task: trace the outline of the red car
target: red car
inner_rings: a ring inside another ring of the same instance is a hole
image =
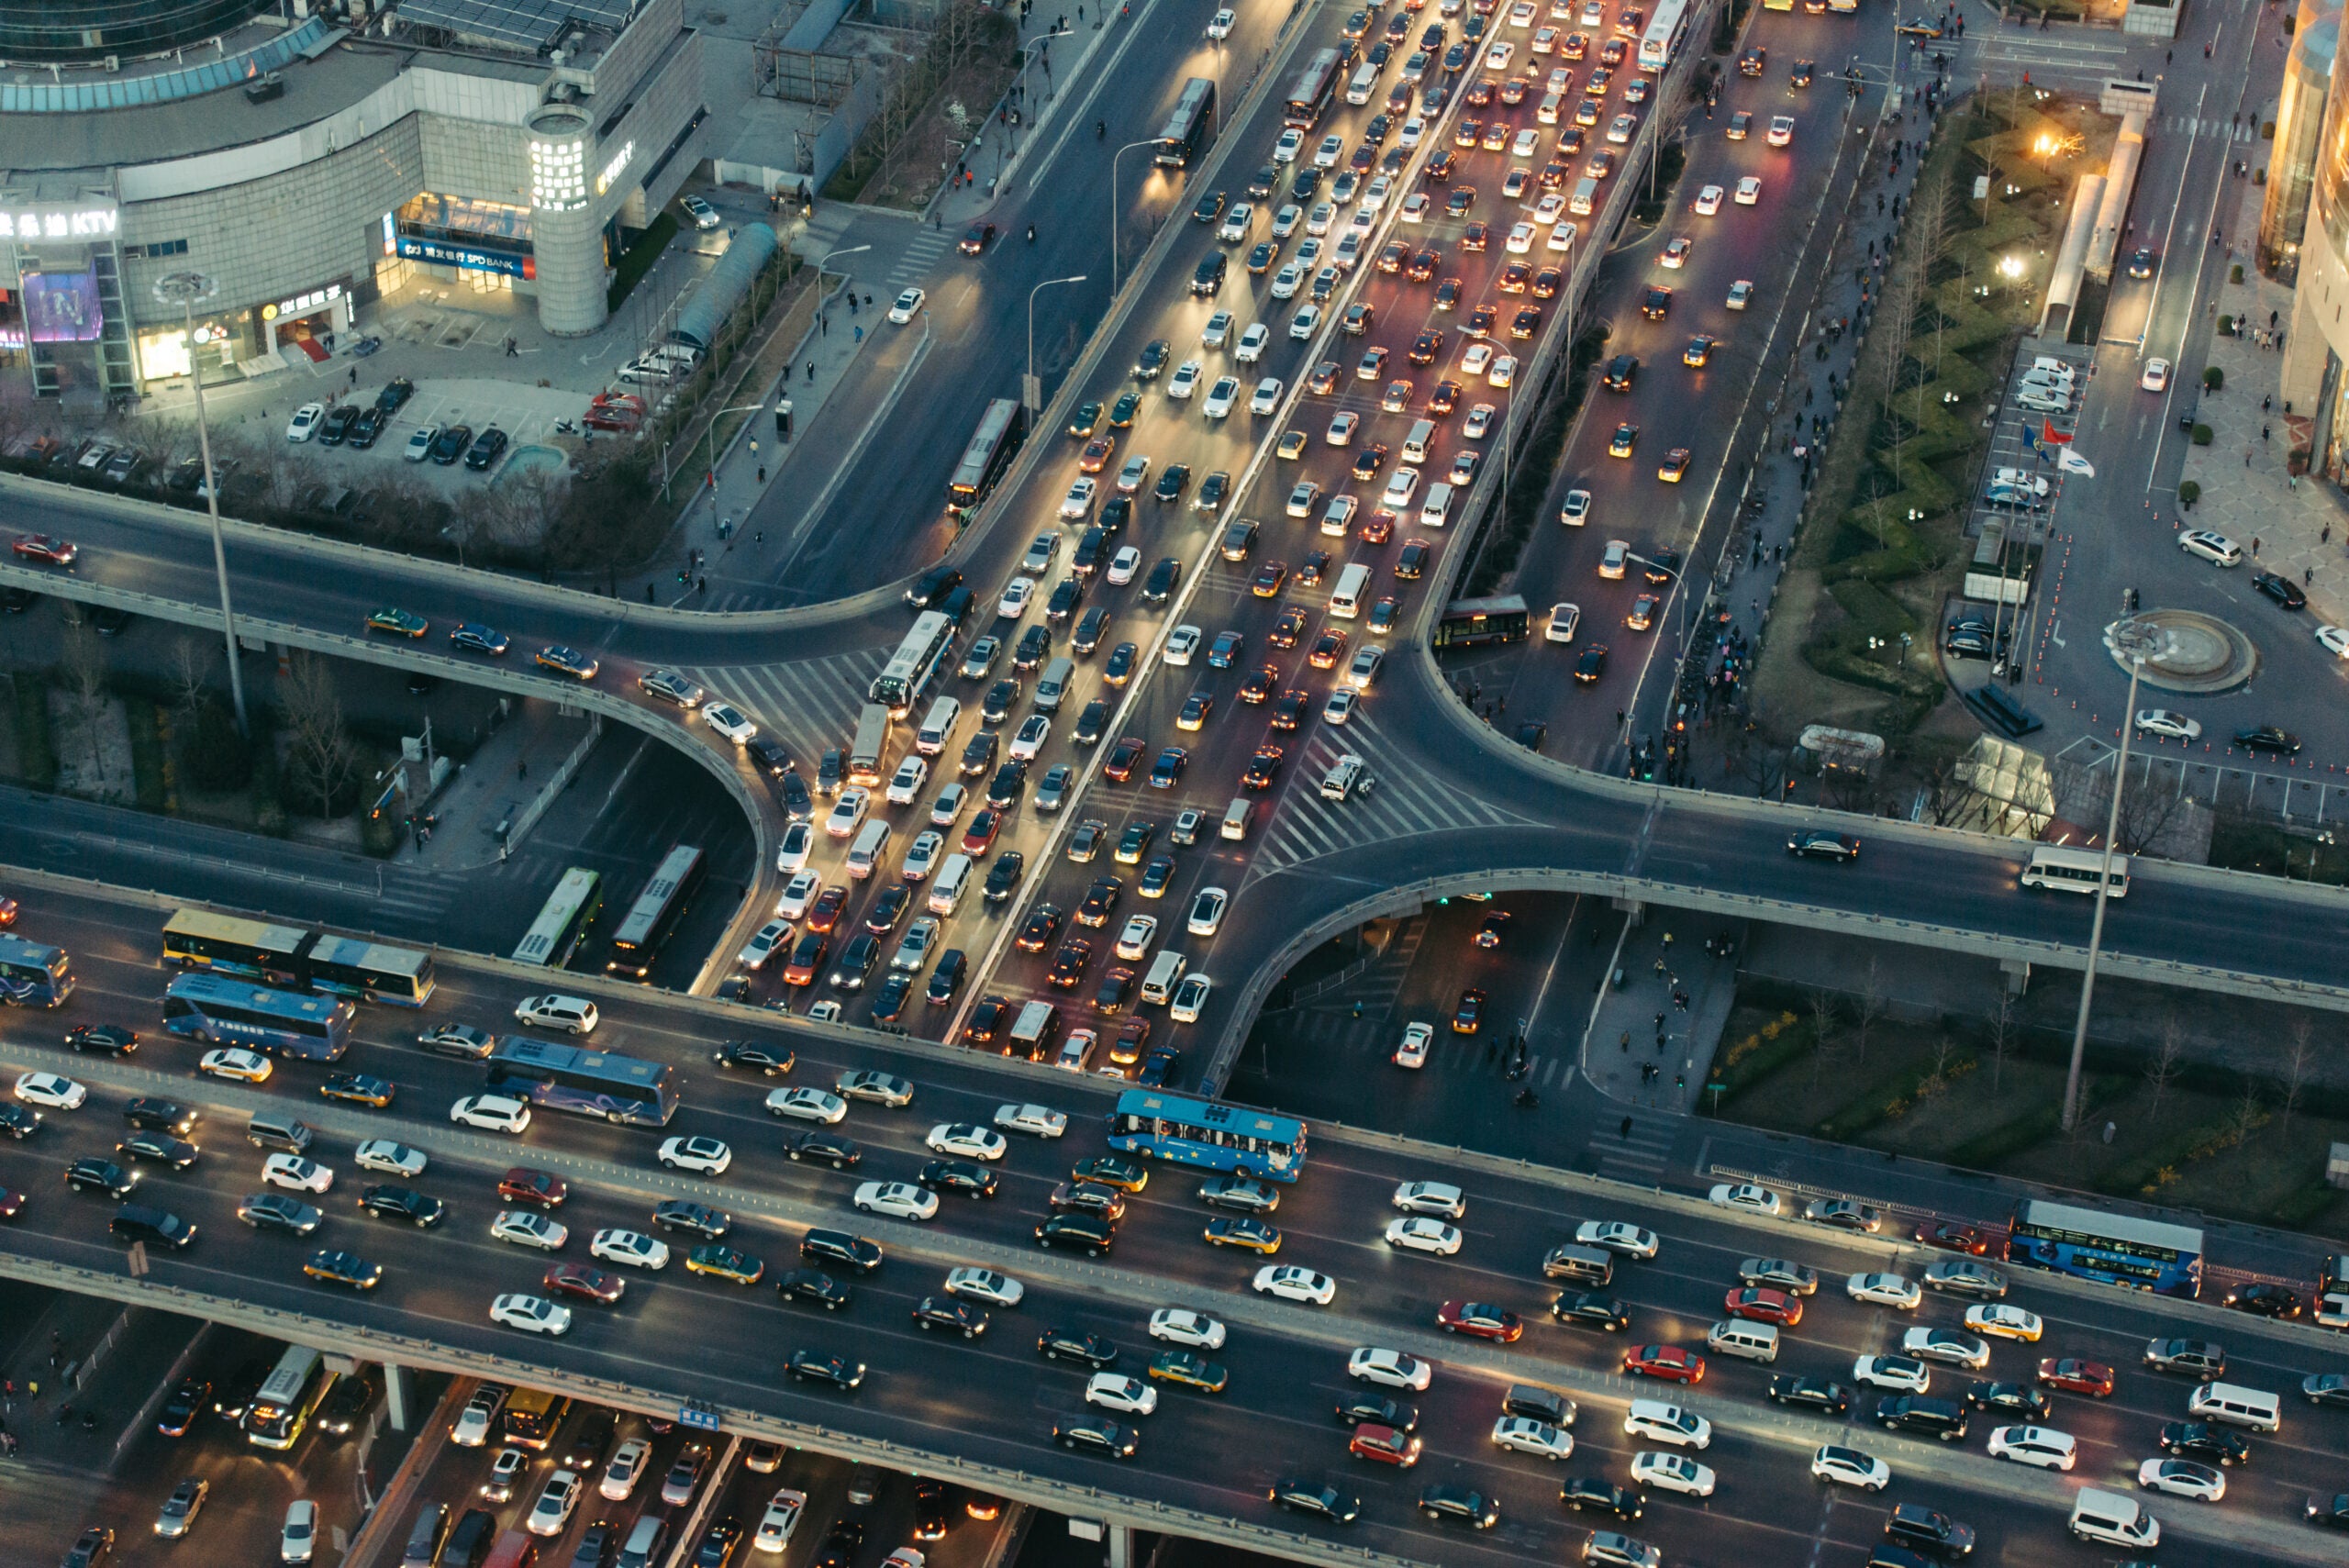
[[[1650,1344],[1631,1347],[1626,1350],[1623,1360],[1623,1371],[1630,1373],[1687,1384],[1699,1383],[1705,1374],[1706,1363],[1702,1355],[1676,1346]]]
[[[845,907],[848,898],[848,888],[836,884],[825,888],[808,910],[806,919],[807,931],[828,935],[834,929]]]
[[[2038,1382],[2054,1388],[2099,1398],[2110,1396],[2114,1389],[2114,1371],[2109,1366],[2082,1358],[2046,1358],[2038,1364],[2037,1376]]]
[[[1125,783],[1130,779],[1133,770],[1145,751],[1145,744],[1139,737],[1124,737],[1113,747],[1104,765],[1104,774],[1113,782]]]
[[[1929,1246],[1975,1256],[1984,1255],[1988,1250],[1989,1239],[1981,1229],[1974,1226],[1954,1222],[1926,1221],[1919,1225],[1914,1233],[1914,1240]]]
[[[17,536],[13,542],[13,552],[20,557],[62,567],[72,567],[79,552],[74,543],[48,535],[29,533]]]
[[[542,1280],[542,1288],[551,1296],[570,1296],[605,1305],[615,1305],[625,1292],[625,1281],[615,1273],[582,1263],[557,1262],[548,1266]]]
[[[1410,1467],[1419,1461],[1421,1447],[1420,1440],[1415,1435],[1379,1424],[1364,1422],[1354,1427],[1348,1451],[1355,1456],[1376,1460],[1400,1467]]]
[[[0,1188],[0,1220],[14,1221],[21,1215],[28,1201],[27,1195],[21,1192],[11,1189]]]
[[[0,929],[5,929],[14,926],[18,918],[19,907],[17,901],[12,897],[0,895]]]
[[[963,851],[974,857],[985,854],[991,847],[1000,828],[1001,815],[990,807],[978,812],[973,818],[962,840]]]
[[[552,1208],[563,1203],[568,1194],[567,1180],[552,1173],[524,1167],[514,1167],[506,1173],[499,1183],[499,1195],[504,1199],[529,1204],[542,1208]]]
[[[1731,1317],[1765,1322],[1790,1328],[1799,1323],[1803,1313],[1802,1302],[1784,1291],[1765,1287],[1745,1287],[1730,1291],[1725,1298],[1724,1310]]]
[[[1523,1335],[1523,1322],[1518,1314],[1486,1304],[1453,1300],[1445,1302],[1439,1310],[1437,1319],[1439,1326],[1451,1332],[1466,1334],[1504,1343],[1514,1343]]]

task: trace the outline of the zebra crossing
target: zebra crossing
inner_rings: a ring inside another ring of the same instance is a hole
[[[1326,1062],[1330,1056],[1361,1057],[1365,1070],[1390,1058],[1401,1036],[1401,1020],[1375,1016],[1386,1008],[1366,1008],[1364,1017],[1354,1018],[1349,1006],[1329,1010],[1316,1008],[1283,1015],[1267,1015],[1264,1026],[1276,1029],[1284,1043],[1315,1047],[1318,1062]],[[1464,1038],[1439,1031],[1437,1042],[1420,1073],[1465,1073],[1505,1082],[1504,1062],[1496,1048],[1504,1035],[1491,1034]],[[1534,1051],[1528,1056],[1528,1071],[1521,1082],[1540,1091],[1564,1091],[1571,1083],[1576,1068],[1569,1053]]]
[[[2173,114],[2161,117],[2159,128],[2195,137],[2215,136],[2232,141],[2248,143],[2255,139],[2252,124],[2247,122],[2222,126],[2212,117],[2199,117],[2185,114]]]
[[[920,284],[934,271],[941,259],[957,244],[957,238],[938,228],[922,228],[905,245],[893,267],[885,276],[885,284],[893,294],[907,286]]]
[[[1676,1123],[1672,1118],[1631,1115],[1628,1133],[1617,1123],[1594,1133],[1586,1145],[1596,1162],[1596,1173],[1602,1178],[1652,1185],[1667,1165]]]
[[[1424,767],[1403,760],[1405,752],[1384,734],[1375,716],[1375,705],[1364,705],[1344,727],[1317,726],[1294,763],[1295,783],[1285,794],[1261,835],[1241,887],[1291,866],[1367,844],[1446,831],[1531,825],[1531,820],[1458,792],[1431,775]],[[1340,757],[1350,752],[1363,757],[1375,784],[1370,791],[1341,803],[1323,800],[1317,783]]]
[[[683,668],[682,673],[717,697],[740,705],[765,731],[776,735],[795,755],[811,758],[827,748],[847,744],[874,678],[887,662],[887,650],[862,650],[818,659],[774,664]]]
[[[885,262],[889,271],[880,275],[880,284],[894,294],[904,287],[923,283],[959,241],[959,233],[929,227],[913,228],[900,220],[877,217],[874,213],[843,205],[827,204],[825,209],[794,236],[794,250],[811,260],[859,241],[850,236],[854,228],[860,239],[872,243],[873,252],[860,259],[876,265]]]

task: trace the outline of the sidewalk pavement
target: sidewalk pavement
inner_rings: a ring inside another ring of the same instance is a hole
[[[6,1431],[20,1442],[15,1458],[27,1462],[97,1473],[110,1472],[131,1419],[204,1325],[201,1321],[139,1307],[81,1388],[69,1386],[62,1370],[90,1354],[126,1310],[119,1302],[99,1297],[56,1291],[47,1309],[17,1346],[5,1369],[17,1389],[13,1396],[0,1396]],[[61,1425],[57,1418],[61,1407],[71,1405],[72,1416]],[[85,1425],[83,1412],[96,1412],[95,1427]]]
[[[1615,960],[1624,983],[1607,985],[1581,1044],[1582,1074],[1595,1088],[1622,1106],[1685,1112],[1694,1107],[1735,999],[1738,967],[1734,955],[1747,940],[1744,922],[1705,918],[1684,912],[1652,911],[1650,921],[1628,930]]]
[[[468,870],[497,863],[520,844],[528,830],[523,813],[534,802],[559,793],[567,780],[563,766],[589,736],[593,720],[582,714],[564,714],[551,702],[525,699],[451,775],[449,784],[427,804],[433,824],[410,833],[394,858],[395,863],[444,872]],[[524,832],[499,833],[500,826],[524,823]]]
[[[2200,393],[2196,417],[2214,432],[2210,447],[2188,446],[2180,478],[2199,484],[2202,495],[2192,508],[2172,512],[2173,530],[2192,527],[2215,529],[2253,550],[2254,564],[2300,584],[2310,596],[2310,617],[2325,625],[2349,620],[2349,504],[2322,474],[2291,475],[2288,454],[2310,445],[2314,409],[2286,411],[2280,385],[2286,357],[2267,334],[2270,318],[2288,332],[2294,316],[2295,291],[2263,276],[2250,259],[2250,246],[2238,245],[2229,254],[2244,268],[2243,284],[2225,283],[2217,290],[2209,313],[2243,320],[2240,335],[2212,334],[2207,361],[2224,373],[2221,391]],[[2265,186],[2246,178],[2235,181],[2234,216],[2221,224],[2222,233],[2254,235]]]
[[[963,159],[965,177],[941,189],[923,216],[930,226],[957,231],[990,213],[1006,179],[1018,171],[1027,152],[1046,137],[1057,117],[1063,94],[1089,81],[1089,65],[1104,44],[1122,36],[1120,29],[1131,24],[1130,6],[1113,13],[1103,0],[1086,0],[1071,7],[1062,0],[1043,0],[1018,23],[1027,62],[1003,104],[990,107],[991,119],[974,138]],[[1009,6],[1006,13],[1017,16],[1017,6]]]

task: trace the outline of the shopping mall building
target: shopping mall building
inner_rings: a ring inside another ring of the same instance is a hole
[[[590,333],[604,323],[609,270],[626,238],[647,225],[694,168],[705,110],[701,36],[684,24],[681,0],[0,0],[0,377],[21,377],[42,396],[131,396],[201,367],[206,383],[330,350],[361,306],[423,272],[456,288],[529,295],[543,328],[564,336]]]

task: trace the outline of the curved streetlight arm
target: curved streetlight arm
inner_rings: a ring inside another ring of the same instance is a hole
[[[1042,403],[1041,385],[1035,373],[1034,350],[1034,318],[1036,295],[1045,288],[1060,285],[1079,284],[1088,281],[1088,275],[1082,274],[1042,281],[1031,288],[1028,304],[1028,370],[1023,389],[1023,400],[1028,406],[1031,416],[1041,413]]]
[[[1119,259],[1119,225],[1120,209],[1118,195],[1118,165],[1124,153],[1143,147],[1160,146],[1160,139],[1152,138],[1129,143],[1117,150],[1112,156],[1111,238],[1111,295],[1113,301],[1117,294]]]
[[[208,424],[194,333],[193,311],[196,303],[208,303],[219,294],[217,281],[206,273],[189,271],[169,273],[154,281],[152,292],[160,304],[179,306],[183,311],[203,472],[203,481],[210,528],[234,714],[239,734],[250,736],[242,681],[218,500],[219,484],[209,443]]]

